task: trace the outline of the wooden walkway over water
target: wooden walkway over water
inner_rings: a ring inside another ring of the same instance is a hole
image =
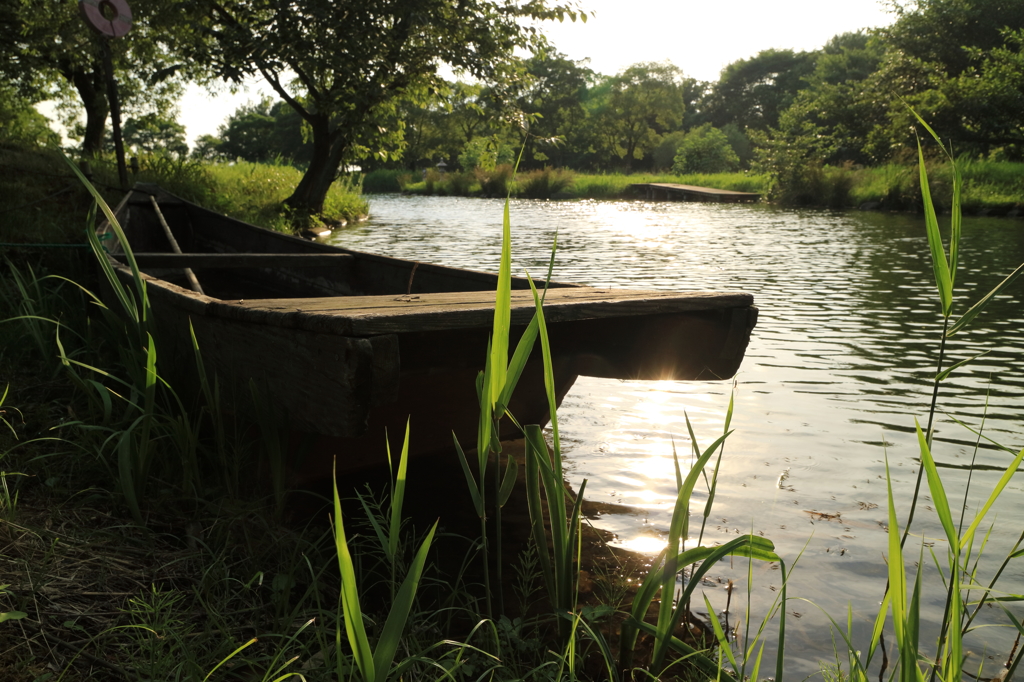
[[[727,202],[733,203],[752,202],[758,201],[761,196],[757,193],[741,192],[680,184],[668,183],[641,183],[628,186],[632,192],[649,200],[678,201]]]

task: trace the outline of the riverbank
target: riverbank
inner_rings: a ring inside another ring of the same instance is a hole
[[[415,175],[407,171],[385,170],[368,173],[364,180],[364,191],[368,193],[402,192],[415,195],[512,197],[563,200],[590,199],[636,199],[628,187],[633,183],[671,183],[761,194],[764,201],[786,207],[820,207],[868,210],[921,212],[920,180],[917,165],[888,164],[880,167],[811,167],[784,179],[753,173],[734,173],[677,175],[669,174],[586,174],[564,169],[524,172],[513,180],[511,167],[500,167],[492,171],[477,170],[472,173],[439,173],[433,170]],[[1024,214],[1024,163],[977,161],[958,161],[964,181],[964,210],[966,214],[1016,217]],[[935,162],[928,166],[933,196],[939,210],[949,210],[951,203],[952,172],[949,163]]]
[[[130,452],[137,434],[116,358],[127,346],[112,342],[101,311],[71,284],[41,276],[60,269],[20,248],[17,262],[36,268],[22,289],[5,268],[3,319],[28,312],[62,324],[11,322],[0,325],[0,369],[12,388],[1,406],[0,451],[8,494],[0,505],[6,551],[19,584],[4,594],[0,613],[27,615],[3,623],[5,673],[27,680],[68,669],[65,679],[120,675],[88,656],[115,664],[137,678],[204,677],[218,662],[247,646],[216,674],[277,678],[292,669],[310,679],[335,679],[334,627],[339,626],[334,539],[321,513],[307,527],[281,513],[272,492],[257,484],[259,448],[273,446],[274,438],[216,426],[208,410],[196,405],[161,402],[144,525],[125,512],[120,442]],[[644,206],[625,202],[520,202],[512,207],[517,257],[534,273],[546,266],[553,234],[560,235],[556,272],[578,281],[633,273],[660,286],[752,289],[773,323],[763,327],[737,391],[737,415],[713,494],[697,482],[693,523],[708,546],[763,532],[787,559],[803,554],[790,596],[810,599],[839,619],[852,600],[856,628],[876,608],[886,581],[885,544],[875,541],[899,525],[887,513],[882,447],[897,473],[890,482],[903,519],[919,451],[912,425],[936,375],[922,350],[940,331],[921,221],[909,216],[778,210],[761,206]],[[594,467],[569,463],[566,475],[589,477],[588,497],[633,503],[652,548],[668,535],[651,502],[674,501],[677,487],[670,454],[676,446],[684,466],[690,424],[705,447],[722,429],[721,412],[729,402],[729,385],[645,387],[613,382],[614,393],[578,392],[559,415],[565,450],[615,457],[612,486],[604,493]],[[453,574],[426,573],[421,583],[450,596],[455,628],[444,630],[435,608],[425,608],[401,646],[428,661],[421,670],[489,671],[499,661],[494,679],[595,679],[605,674],[580,665],[574,678],[561,666],[606,660],[583,629],[613,617],[622,583],[595,572],[580,576],[580,585],[603,597],[598,605],[579,603],[579,656],[546,646],[557,620],[518,619],[510,609],[461,640],[471,651],[449,643],[467,633],[466,621],[485,612],[474,577],[451,589]],[[1019,305],[1009,296],[996,298],[982,319],[979,339],[957,335],[954,359],[976,355],[975,340],[995,348],[983,363],[960,368],[942,387],[943,400],[1003,443],[1018,440]],[[416,216],[387,234],[377,221],[336,235],[376,237],[379,253],[421,246],[420,260],[439,261],[446,249],[490,271],[501,201],[456,201],[477,213],[457,225],[434,198],[381,197]],[[1009,221],[966,221],[958,287],[972,287],[956,300],[959,311],[1020,262]],[[398,564],[382,558],[378,533],[356,499],[344,512],[366,575],[380,578],[366,622],[375,643],[386,612],[381,594],[394,590],[431,520],[413,522]],[[698,589],[708,595],[708,615],[751,606],[744,623],[770,612],[781,582],[776,564],[751,572],[740,560],[719,562]],[[1009,459],[996,450],[968,451],[973,439],[940,413],[935,446],[958,497],[969,466],[983,497]],[[826,619],[794,599],[788,605],[790,651],[804,656],[813,642],[831,652]],[[108,407],[71,382],[56,345],[56,331],[70,359],[111,372],[94,379],[119,391]],[[1022,524],[1010,493],[985,550],[997,561]],[[923,631],[937,624],[943,613],[937,571],[924,572]],[[526,598],[545,595],[537,563],[522,562],[514,577],[505,576],[512,587],[525,575]],[[207,468],[186,484],[180,472],[181,452],[194,441]],[[1017,651],[1006,628],[978,628],[972,635],[1002,633],[1003,640],[973,645],[974,650]],[[912,542],[943,535],[942,526],[921,508]],[[788,664],[788,680],[814,673],[826,655]],[[994,392],[992,414],[987,413],[988,375],[1009,376],[1010,388]],[[28,623],[30,619],[82,651],[63,650]],[[609,435],[588,436],[583,423],[606,422]],[[453,230],[448,237],[423,229],[427,220]],[[389,515],[368,499],[379,526],[386,527]],[[592,219],[574,230],[569,215],[589,212]],[[859,649],[873,650],[860,629],[851,637]],[[674,213],[692,221],[674,228],[664,217]],[[479,546],[468,540],[455,555],[461,560]],[[982,609],[981,619],[1001,620],[998,609]],[[1006,589],[1019,594],[1019,584],[1008,571]],[[1001,232],[1008,241],[975,248]],[[447,480],[420,493],[450,489]],[[822,380],[820,369],[834,369],[836,377]],[[975,575],[990,576],[988,560]],[[79,237],[85,219],[74,218]]]
[[[472,493],[497,497],[479,471],[480,487],[450,483],[461,470],[453,452],[443,465],[412,461],[405,510],[390,469],[369,480],[346,477],[335,509],[329,490],[288,491],[280,471],[286,434],[274,431],[271,418],[257,426],[241,424],[218,409],[216,384],[198,396],[181,395],[159,377],[166,358],[146,330],[147,314],[134,322],[110,313],[92,293],[100,291],[93,253],[80,247],[90,223],[88,199],[46,160],[37,160],[32,177],[47,177],[55,184],[39,199],[4,192],[0,210],[28,216],[6,221],[4,240],[21,239],[20,245],[3,247],[0,310],[0,536],[5,550],[0,558],[0,670],[6,680],[207,679],[216,672],[224,679],[340,679],[355,667],[352,651],[339,635],[353,618],[339,591],[356,579],[370,643],[379,649],[401,640],[400,670],[490,671],[492,679],[513,681],[547,672],[553,665],[580,666],[574,679],[601,678],[612,659],[630,600],[651,560],[607,547],[606,535],[579,526],[579,509],[567,524],[580,542],[568,541],[557,561],[569,561],[558,577],[587,621],[574,625],[571,649],[552,654],[565,646],[560,619],[547,605],[546,541],[535,541],[541,522],[526,492],[527,466],[522,444],[504,444],[502,457],[519,459],[517,484],[503,494],[505,521],[493,542],[481,542]],[[404,601],[409,627],[391,631],[392,600],[402,601],[410,564],[423,570],[416,601]],[[558,475],[544,484],[544,498],[573,513],[575,500]],[[198,198],[208,188],[178,176],[176,192]],[[684,620],[680,636],[703,647],[710,630],[690,629]],[[415,550],[438,515],[444,523],[434,543]],[[476,466],[505,469],[504,461],[467,452]],[[639,666],[647,662],[651,639],[643,637],[632,660]],[[340,539],[328,518],[339,520],[342,508],[350,539]],[[359,558],[350,575],[338,564],[349,554]]]
[[[279,231],[291,231],[291,218],[281,204],[299,182],[301,171],[289,165],[234,163],[209,164],[163,156],[149,156],[139,158],[139,172],[130,175],[130,181],[154,183],[186,199],[241,220]],[[0,222],[0,242],[82,242],[82,216],[92,201],[57,151],[49,149],[2,146],[0,150],[0,209],[10,214],[10,218]],[[329,228],[365,219],[369,209],[361,193],[360,177],[341,178],[330,188],[321,220]],[[115,205],[121,196],[113,157],[90,160],[88,171],[94,184],[108,202]]]

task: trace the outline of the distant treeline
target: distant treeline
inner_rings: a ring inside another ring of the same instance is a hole
[[[402,128],[399,159],[377,163],[371,155],[359,162],[367,170],[384,167],[418,170],[439,166],[451,170],[488,169],[509,162],[524,148],[521,170],[560,166],[586,172],[720,172],[753,168],[785,182],[814,165],[880,165],[916,152],[912,106],[961,154],[994,160],[1024,161],[1024,4],[992,0],[929,0],[900,10],[893,26],[879,30],[838,35],[817,51],[768,50],[726,66],[717,82],[696,81],[670,63],[639,63],[613,76],[601,75],[553,50],[538,52],[521,65],[522,71],[500,88],[454,82],[432,99],[406,97],[387,126]],[[194,154],[261,160],[282,157],[303,165],[311,155],[298,117],[289,106],[267,100],[238,109],[215,137],[202,139]]]
[[[894,7],[895,19],[890,27],[838,35],[816,51],[766,50],[726,66],[717,82],[696,81],[673,63],[638,63],[613,76],[596,73],[583,61],[573,61],[547,44],[534,45],[531,57],[506,63],[500,76],[480,83],[434,81],[432,87],[402,89],[388,107],[377,109],[372,124],[339,162],[367,170],[399,169],[422,174],[428,169],[456,172],[490,171],[516,160],[522,149],[520,171],[560,167],[586,173],[712,173],[749,171],[769,177],[772,196],[797,203],[805,200],[827,168],[897,165],[916,153],[914,108],[959,154],[972,160],[1023,161],[1024,152],[1024,3],[1001,0],[919,0]],[[315,134],[305,102],[266,99],[238,108],[214,136],[202,136],[188,154],[202,160],[282,161],[305,169],[314,166]],[[184,131],[171,114],[150,112],[129,117],[125,126],[128,145],[138,151],[160,149],[184,153]],[[12,129],[32,129],[23,116]]]

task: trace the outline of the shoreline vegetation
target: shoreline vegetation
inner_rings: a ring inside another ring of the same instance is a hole
[[[4,270],[0,300],[0,571],[0,668],[10,680],[286,680],[564,682],[664,680],[784,680],[787,600],[802,598],[789,583],[799,557],[779,556],[769,538],[746,534],[716,546],[704,537],[734,410],[730,400],[719,434],[693,433],[676,454],[677,496],[665,550],[644,569],[610,556],[582,519],[585,484],[573,495],[564,485],[548,341],[539,291],[536,318],[514,350],[507,338],[512,231],[506,204],[492,343],[478,385],[481,411],[477,443],[455,444],[450,465],[465,476],[460,526],[438,527],[435,516],[410,514],[415,496],[435,498],[401,445],[401,434],[390,434],[395,467],[356,489],[332,487],[300,496],[267,473],[281,470],[284,440],[269,418],[257,427],[236,422],[218,410],[219,384],[195,353],[202,391],[182,396],[160,378],[162,357],[144,282],[127,287],[97,272],[98,239],[82,245],[98,214],[93,203],[116,197],[106,168],[94,167],[94,179],[106,188],[88,191],[50,158],[25,156],[0,192]],[[962,363],[943,365],[945,342],[1024,272],[1024,264],[970,310],[953,312],[962,194],[968,182],[950,165],[951,231],[941,234],[929,189],[942,193],[941,167],[921,159],[917,173],[936,283],[938,365],[930,414],[922,415],[917,489],[927,484],[928,506],[888,499],[887,578],[877,616],[868,642],[853,638],[853,614],[833,614],[834,662],[821,662],[824,679],[865,682],[878,676],[958,682],[969,665],[963,637],[984,605],[1006,611],[1005,625],[1024,635],[1015,604],[995,597],[1021,591],[1015,583],[995,587],[1024,557],[1024,533],[1006,558],[981,557],[986,514],[1024,460],[1024,452],[1007,449],[1014,458],[982,507],[957,522],[951,510],[967,501],[948,500],[931,449],[931,424],[941,386]],[[768,614],[736,610],[743,628],[699,594],[703,576],[721,560],[778,566],[781,583]],[[521,452],[492,438],[532,344],[545,358],[553,438],[548,442],[539,426],[525,425]],[[210,198],[222,186],[274,188],[259,168],[230,170],[220,186],[192,165],[152,165],[143,177],[221,210],[230,197]],[[921,622],[921,603],[938,582],[925,577],[924,545],[910,531],[915,512],[937,514],[949,552],[933,552],[927,570],[947,577],[943,623]],[[1024,654],[1016,645],[1006,659],[998,680],[1011,680]],[[703,510],[690,502],[697,485],[708,495]],[[113,289],[111,308],[91,292]],[[776,657],[764,656],[769,637],[778,644]]]
[[[785,181],[766,174],[743,172],[704,174],[586,174],[564,169],[546,169],[521,173],[512,181],[511,166],[500,166],[490,171],[478,169],[471,173],[429,171],[416,173],[398,170],[380,170],[367,173],[363,179],[363,191],[368,194],[398,192],[417,195],[484,197],[503,197],[508,193],[517,198],[566,200],[635,198],[628,189],[631,184],[654,183],[674,183],[761,194],[763,201],[785,207],[796,207],[923,212],[918,169],[916,165],[889,164],[879,167],[845,167],[811,166]],[[965,214],[1016,217],[1024,217],[1024,163],[984,161],[957,159],[957,165],[962,175],[966,197],[961,208]],[[939,211],[948,213],[952,204],[952,167],[948,161],[928,161],[928,171],[933,183],[932,196]]]
[[[332,184],[321,216],[297,216],[282,204],[301,176],[301,170],[286,163],[204,162],[156,154],[139,157],[139,171],[131,175],[131,181],[154,182],[185,198],[241,220],[272,229],[315,236],[369,218],[368,195],[379,193],[476,197],[506,197],[548,200],[613,200],[637,198],[629,190],[630,184],[672,183],[762,194],[762,202],[787,208],[815,208],[923,212],[917,166],[890,164],[880,167],[809,167],[787,182],[767,175],[744,172],[704,174],[584,174],[565,169],[545,169],[519,173],[514,180],[511,165],[465,172],[379,170],[345,175]],[[963,158],[956,160],[963,179],[965,197],[960,208],[965,215],[1024,218],[1024,163],[968,160]],[[56,150],[44,147],[0,145],[0,167],[8,177],[3,188],[11,198],[12,210],[62,190],[80,194]],[[939,213],[948,213],[952,205],[952,170],[948,160],[928,160],[927,164],[932,183],[932,198]],[[120,193],[113,158],[101,157],[90,160],[91,179],[109,202],[116,203]],[[7,242],[26,241],[55,241],[29,229]]]

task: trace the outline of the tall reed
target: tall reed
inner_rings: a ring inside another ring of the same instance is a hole
[[[833,620],[847,647],[848,678],[866,682],[877,650],[882,646],[887,614],[891,615],[893,636],[898,651],[891,674],[892,678],[912,682],[928,679],[952,682],[963,679],[966,651],[963,639],[982,603],[997,603],[994,593],[996,581],[1011,559],[1024,555],[1018,541],[987,587],[977,583],[977,567],[985,543],[975,550],[975,538],[984,519],[1024,460],[1024,450],[1019,450],[965,530],[964,525],[970,481],[967,486],[959,520],[955,518],[933,455],[933,427],[941,383],[974,358],[944,367],[947,340],[968,325],[994,297],[1007,288],[1024,270],[1023,264],[954,321],[953,307],[961,234],[961,205],[962,177],[956,160],[932,128],[918,116],[918,121],[942,149],[952,170],[952,202],[948,250],[944,245],[930,188],[923,146],[918,142],[919,173],[926,228],[942,323],[937,364],[925,428],[915,419],[920,465],[906,522],[901,531],[887,458],[886,463],[888,511],[888,584],[867,647],[859,647],[852,640],[852,614],[848,615],[846,632]],[[925,587],[922,579],[924,567],[922,543],[913,584],[908,581],[906,565],[906,545],[917,509],[922,479],[926,480],[931,499],[948,547],[944,564],[932,555],[945,584],[944,614],[932,650],[928,649],[920,615]],[[1024,655],[1024,649],[1013,655],[1000,679],[1009,679]],[[1024,635],[1024,627],[1001,603],[1011,625]],[[979,590],[983,595],[970,616],[970,592]],[[883,673],[888,662],[883,650]]]

